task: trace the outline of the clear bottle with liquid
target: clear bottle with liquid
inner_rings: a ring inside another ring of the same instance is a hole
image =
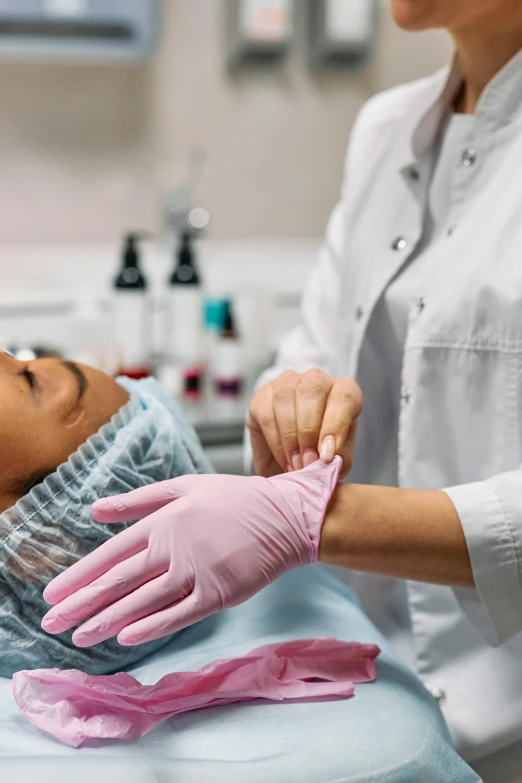
[[[113,281],[112,314],[114,344],[119,356],[119,372],[133,378],[141,378],[150,374],[149,349],[149,319],[147,293],[148,287],[147,281],[142,271],[139,247],[140,234],[130,233],[125,236],[120,270]]]
[[[220,396],[237,397],[242,393],[243,385],[242,348],[233,313],[232,304],[228,300],[224,321],[224,326],[219,336],[214,349],[213,364],[214,391]]]
[[[189,232],[182,232],[176,255],[176,265],[169,279],[166,300],[166,320],[164,353],[167,358],[178,365],[183,379],[184,391],[194,398],[202,392],[203,377],[205,368],[203,329],[203,290],[192,244],[193,238]]]

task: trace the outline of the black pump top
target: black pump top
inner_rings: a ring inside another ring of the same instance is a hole
[[[129,233],[124,238],[124,243],[122,253],[122,268],[114,280],[113,285],[115,289],[138,290],[145,290],[147,287],[147,281],[142,272],[140,266],[140,257],[138,243],[141,238],[139,234],[133,233]]]
[[[169,280],[170,286],[177,286],[188,285],[195,286],[200,284],[200,278],[197,269],[192,246],[192,238],[189,232],[184,232],[181,237],[180,245],[177,254],[177,265]]]

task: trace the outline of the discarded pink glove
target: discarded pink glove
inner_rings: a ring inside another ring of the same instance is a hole
[[[143,686],[130,675],[123,673],[106,676],[90,676],[75,670],[61,671],[57,669],[18,672],[13,678],[13,691],[17,704],[30,723],[64,743],[76,747],[91,739],[111,739],[130,740],[142,737],[160,723],[176,714],[188,711],[263,698],[278,701],[330,696],[350,697],[354,690],[353,682],[370,682],[376,678],[375,659],[379,653],[379,647],[322,638],[265,645],[245,656],[214,662],[194,672],[182,672],[166,675],[155,686]]]
[[[76,646],[88,647],[117,635],[120,645],[134,645],[166,636],[223,609],[241,604],[290,569],[317,562],[321,531],[327,507],[337,482],[342,460],[337,456],[331,464],[318,461],[303,470],[270,478],[223,475],[190,475],[148,486],[93,504],[93,515],[98,521],[111,523],[140,519],[135,525],[118,534],[54,579],[44,591],[44,599],[54,606],[42,620],[42,629],[56,635],[84,622],[72,635]]]

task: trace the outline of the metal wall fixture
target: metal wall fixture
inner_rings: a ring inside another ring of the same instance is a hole
[[[294,0],[229,0],[227,12],[227,37],[228,65],[232,68],[248,63],[269,64],[279,63],[285,58],[289,51],[294,31]]]
[[[379,7],[383,4],[376,0],[308,0],[308,40],[310,64],[314,69],[328,67],[353,67],[359,65],[372,53],[376,37]]]
[[[105,61],[140,61],[151,55],[158,41],[161,0],[0,0],[0,58],[27,59]]]

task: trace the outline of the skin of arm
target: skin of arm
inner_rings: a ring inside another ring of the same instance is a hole
[[[473,587],[474,583],[468,551],[460,520],[449,496],[441,491],[413,490],[354,484],[339,484],[332,497],[323,525],[320,543],[319,559],[325,563],[349,568],[355,570],[444,585]]]

